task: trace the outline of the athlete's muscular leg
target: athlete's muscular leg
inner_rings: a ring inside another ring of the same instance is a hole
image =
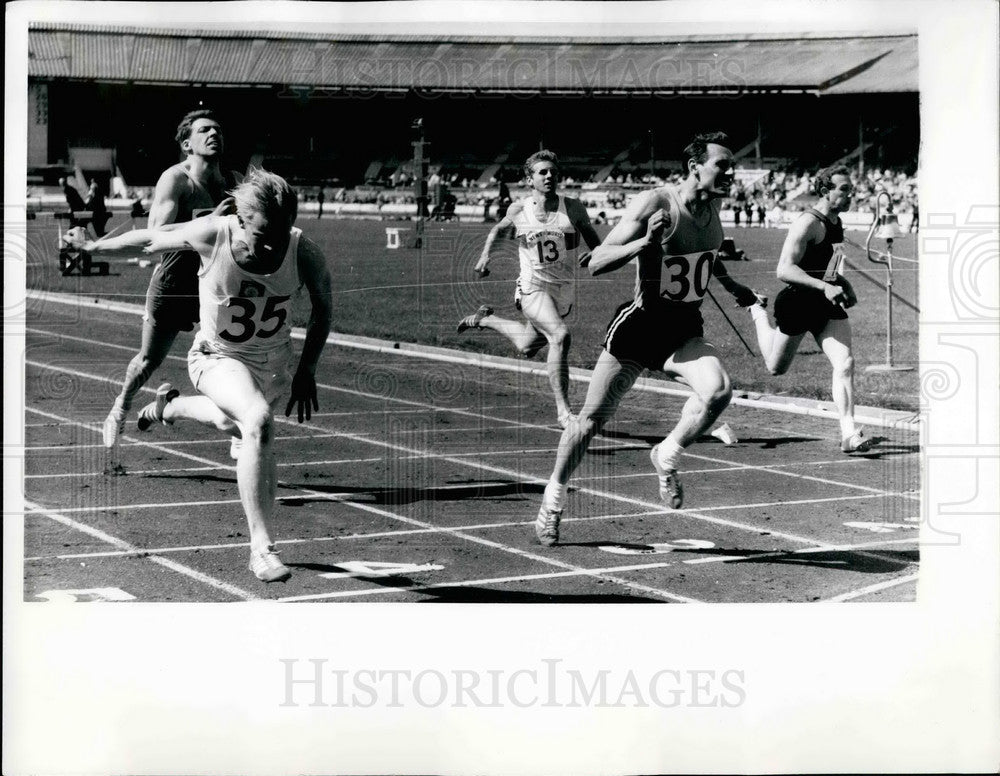
[[[694,393],[686,402],[676,426],[668,435],[681,447],[687,447],[709,428],[728,405],[732,395],[731,383],[714,346],[701,337],[690,339],[670,356],[664,366],[665,373],[679,375],[691,388]]]
[[[530,323],[523,321],[516,321],[491,314],[483,318],[480,323],[480,328],[490,329],[508,338],[521,353],[531,352],[537,344],[536,340],[541,335]]]
[[[238,425],[243,441],[243,448],[237,464],[237,480],[241,499],[248,522],[251,550],[262,551],[272,543],[267,524],[273,513],[276,491],[276,482],[274,454],[274,420],[271,408],[246,367],[234,359],[225,359],[202,373],[199,384],[199,391],[216,404],[218,408]]]
[[[241,432],[237,423],[219,408],[217,404],[206,396],[201,395],[179,396],[168,403],[164,409],[163,416],[164,421],[171,424],[179,420],[191,420],[217,429],[233,436],[240,436]]]
[[[853,392],[854,362],[852,350],[852,334],[849,321],[845,319],[828,320],[826,327],[816,336],[817,343],[830,361],[832,368],[832,398],[840,417],[842,435],[848,436],[854,432],[854,403]]]
[[[550,482],[554,481],[564,487],[582,459],[591,439],[614,414],[621,400],[634,384],[642,371],[642,367],[636,364],[621,362],[607,351],[602,350],[592,376],[584,403],[576,422],[572,422],[564,431],[560,439],[555,465]]]
[[[157,324],[152,318],[143,322],[140,350],[129,363],[121,391],[114,403],[126,411],[130,409],[135,396],[153,373],[164,361],[178,334],[177,329]]]
[[[569,362],[568,357],[571,341],[570,333],[558,311],[556,304],[550,295],[541,290],[523,295],[521,299],[522,311],[533,327],[545,337],[549,345],[547,360],[548,378],[554,394],[557,407],[557,415],[561,417],[570,412],[569,399]]]
[[[780,375],[785,373],[789,368],[797,352],[800,343],[804,335],[788,335],[782,332],[776,325],[772,326],[763,307],[759,305],[751,307],[756,336],[766,368],[773,375]]]

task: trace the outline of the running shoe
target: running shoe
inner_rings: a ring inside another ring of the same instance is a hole
[[[662,501],[672,509],[680,509],[683,503],[683,489],[676,469],[667,470],[660,465],[657,454],[659,445],[655,445],[650,451],[650,459],[658,477],[659,494]]]
[[[555,545],[558,541],[559,537],[559,525],[561,518],[562,510],[558,510],[550,509],[543,503],[540,509],[534,525],[535,533],[538,540],[542,545],[549,546]]]
[[[858,429],[854,434],[843,439],[841,445],[842,452],[847,453],[862,452],[860,453],[868,452],[874,445],[873,441],[865,435],[864,430]]]
[[[166,424],[163,418],[164,410],[167,404],[179,395],[179,391],[173,388],[170,383],[163,383],[157,390],[155,400],[144,407],[138,412],[137,426],[140,431],[148,431],[155,422]]]
[[[481,323],[484,318],[493,314],[494,309],[486,305],[481,305],[476,312],[462,319],[458,325],[457,332],[461,333],[470,328],[481,329]]]
[[[287,580],[291,576],[291,572],[277,557],[279,553],[272,544],[267,546],[263,552],[251,551],[250,560],[248,566],[258,580],[267,583]]]
[[[109,449],[113,448],[117,445],[119,436],[124,433],[127,416],[126,411],[116,404],[109,413],[104,422],[103,429],[103,440],[105,448]]]

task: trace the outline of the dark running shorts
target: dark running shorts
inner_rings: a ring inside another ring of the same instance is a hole
[[[777,294],[774,303],[774,313],[777,326],[782,333],[789,336],[795,336],[809,332],[815,336],[819,335],[826,326],[829,320],[843,320],[849,317],[843,308],[828,301],[821,291],[798,287],[787,286]]]
[[[198,294],[198,283],[197,272],[200,266],[200,259],[197,253],[191,252],[173,255],[172,261],[159,263],[154,270],[146,293],[145,319],[151,321],[154,326],[181,331],[191,331],[200,318]]]
[[[632,362],[652,370],[662,370],[667,359],[680,347],[690,339],[703,336],[703,321],[700,308],[702,303],[671,303],[663,302],[650,309],[643,309],[631,301],[620,306],[608,327],[604,343],[605,349],[621,362]]]

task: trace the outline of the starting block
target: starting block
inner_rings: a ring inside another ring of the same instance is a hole
[[[396,227],[387,227],[385,231],[387,240],[386,247],[388,249],[397,249],[401,247],[401,232],[405,232],[409,231],[408,229]]]

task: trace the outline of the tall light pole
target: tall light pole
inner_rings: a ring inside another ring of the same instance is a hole
[[[414,248],[421,248],[425,222],[424,217],[427,207],[428,196],[426,175],[427,167],[427,161],[424,155],[424,147],[429,144],[424,139],[423,118],[418,118],[412,123],[411,128],[415,134],[415,138],[411,143],[414,150],[413,160],[414,174],[414,192],[417,208],[417,217],[415,228]]]

